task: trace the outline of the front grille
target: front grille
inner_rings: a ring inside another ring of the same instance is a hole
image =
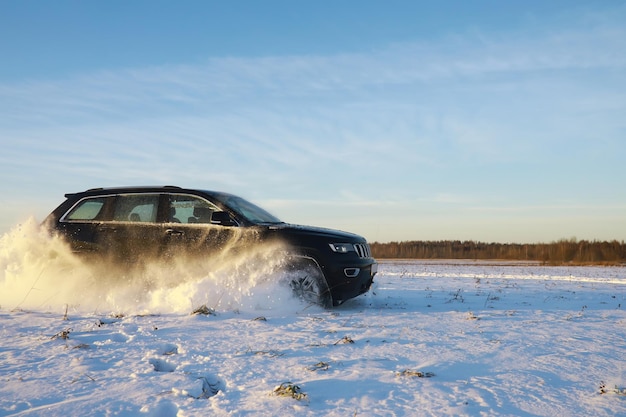
[[[354,247],[357,254],[360,258],[367,258],[371,257],[371,253],[370,248],[368,244],[354,244]]]

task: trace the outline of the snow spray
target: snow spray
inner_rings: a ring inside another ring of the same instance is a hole
[[[76,255],[62,238],[51,234],[32,218],[0,237],[0,310],[70,310],[90,313],[135,314],[148,314],[190,312],[203,305],[215,310],[267,309],[284,308],[285,304],[298,303],[285,283],[287,278],[280,268],[285,262],[284,248],[279,245],[250,245],[245,251],[237,250],[237,241],[228,242],[220,252],[205,258],[178,256],[172,258],[141,262],[141,268],[129,268],[125,265],[113,264]]]

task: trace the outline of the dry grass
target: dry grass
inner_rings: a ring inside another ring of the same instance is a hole
[[[426,372],[418,371],[407,369],[404,370],[396,373],[396,376],[401,377],[409,377],[426,378],[430,378],[435,376],[435,374],[431,372]]]
[[[307,398],[307,394],[303,392],[299,386],[294,384],[290,382],[285,382],[274,388],[273,393],[277,396],[286,397],[290,397],[295,399],[299,401],[303,400]]]

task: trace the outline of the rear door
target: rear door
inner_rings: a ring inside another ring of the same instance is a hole
[[[97,243],[115,260],[134,262],[148,260],[158,257],[160,249],[161,226],[157,221],[160,198],[160,193],[116,194],[111,217],[106,221],[100,223],[97,232]]]

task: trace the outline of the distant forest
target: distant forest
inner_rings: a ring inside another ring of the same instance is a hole
[[[591,241],[570,239],[547,243],[523,244],[501,243],[487,243],[471,241],[410,241],[381,243],[375,242],[370,244],[373,257],[381,259],[463,259],[486,260],[513,260],[536,261],[548,264],[617,264],[626,263],[626,243],[615,241]]]

